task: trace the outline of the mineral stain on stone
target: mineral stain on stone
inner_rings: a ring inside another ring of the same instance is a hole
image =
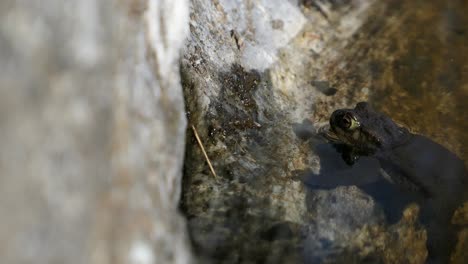
[[[225,138],[237,133],[237,131],[243,131],[249,129],[257,129],[261,127],[258,121],[257,113],[258,109],[254,97],[255,92],[261,80],[261,76],[259,72],[253,70],[249,72],[245,71],[241,65],[234,64],[229,72],[220,72],[218,78],[221,85],[221,90],[218,99],[209,106],[211,108],[207,117],[209,124],[209,132],[210,136],[216,136],[220,134]]]
[[[234,63],[227,71],[218,69],[213,76],[219,88],[217,94],[210,99],[206,115],[202,117],[207,126],[207,139],[206,148],[209,156],[213,158],[219,180],[215,181],[210,177],[205,164],[199,165],[189,162],[186,166],[186,174],[190,175],[184,179],[184,193],[181,206],[188,218],[192,241],[200,256],[216,263],[221,260],[227,263],[288,263],[297,259],[299,250],[295,249],[298,226],[280,219],[284,212],[281,204],[274,204],[271,191],[273,185],[280,185],[277,181],[286,181],[279,176],[283,173],[281,156],[275,150],[282,135],[274,134],[282,130],[271,128],[270,119],[278,117],[274,109],[267,109],[261,106],[270,89],[267,74],[253,70],[249,71]],[[187,147],[187,156],[196,158],[197,146]],[[194,87],[189,77],[183,82],[187,92]],[[260,166],[267,162],[272,165],[266,167]],[[192,120],[198,116],[192,114]],[[278,196],[282,197],[281,191]]]

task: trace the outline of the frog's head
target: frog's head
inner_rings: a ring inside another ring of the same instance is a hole
[[[383,114],[376,111],[366,102],[359,102],[354,109],[341,109],[334,111],[330,118],[330,130],[338,141],[364,152],[372,152],[384,148],[390,147],[401,142],[408,135],[408,131],[395,123],[388,117]]]

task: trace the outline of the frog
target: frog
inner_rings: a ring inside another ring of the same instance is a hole
[[[355,166],[361,157],[371,157],[377,160],[381,171],[380,176],[403,192],[412,193],[417,193],[420,198],[416,201],[421,207],[420,220],[426,225],[428,234],[427,246],[428,250],[428,263],[448,263],[450,255],[456,241],[456,234],[451,224],[451,218],[456,209],[467,201],[468,185],[468,178],[464,161],[448,149],[425,136],[413,133],[403,126],[398,124],[388,116],[376,110],[367,102],[358,102],[354,108],[335,110],[331,115],[329,121],[329,130],[324,133],[325,138],[330,142],[341,155],[342,159],[350,166]],[[358,180],[354,181],[341,175],[336,178],[336,184],[341,185],[340,181],[346,185],[360,182]],[[365,179],[368,182],[376,179]]]

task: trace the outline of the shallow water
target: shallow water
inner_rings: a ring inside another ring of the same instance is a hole
[[[401,12],[405,13],[398,23],[392,26],[385,25],[387,29],[394,29],[386,32],[377,33],[374,37],[375,45],[385,47],[381,50],[377,49],[369,52],[368,64],[371,77],[370,101],[378,109],[386,113],[395,120],[416,133],[424,135],[439,143],[458,155],[468,166],[468,121],[468,54],[468,1],[439,1],[396,1],[396,4],[389,5],[387,23],[391,24],[391,16],[402,16]],[[456,262],[464,259],[461,252],[466,252],[461,241],[459,245]],[[448,222],[446,228],[452,229]],[[460,241],[467,240],[462,236]]]
[[[387,46],[383,51],[376,50],[370,53],[369,65],[372,76],[371,102],[379,109],[392,116],[392,118],[408,127],[413,131],[427,136],[440,143],[459,155],[464,161],[468,160],[468,113],[468,15],[468,1],[409,1],[389,6],[389,14],[396,14],[400,12],[405,12],[404,17],[394,28],[394,32],[386,32],[376,36],[376,45]]]
[[[319,155],[321,163],[321,168],[318,174],[308,171],[299,172],[298,175],[307,187],[313,190],[327,189],[330,190],[340,186],[349,186],[353,185],[357,186],[363,191],[372,197],[381,207],[384,211],[387,223],[392,224],[396,223],[402,216],[403,210],[412,202],[416,202],[422,198],[420,193],[405,191],[382,177],[381,172],[381,167],[378,160],[373,157],[361,157],[355,164],[351,166],[346,163],[341,156],[335,149],[332,144],[326,143],[323,143],[313,146],[314,151]]]
[[[353,107],[356,102],[367,99],[376,109],[385,113],[398,123],[408,128],[414,133],[423,135],[442,145],[462,159],[468,167],[468,77],[468,15],[468,1],[390,1],[385,8],[373,14],[348,46],[350,52],[339,60],[348,66],[329,75],[338,89],[338,95],[327,101],[330,106],[337,98],[346,97],[348,107]],[[364,171],[359,164],[345,172],[339,171],[343,164],[338,153],[325,152],[315,147],[314,151],[320,156],[322,169],[320,173],[304,172],[303,176],[310,182],[321,183],[323,187],[332,188],[343,184],[342,180],[336,180],[338,174],[360,175],[361,180],[367,180],[379,173],[372,164],[363,165],[369,169]],[[384,209],[388,222],[395,222],[401,215],[402,209],[410,202],[420,198],[403,195],[387,183],[380,181],[365,185],[361,184],[360,189],[373,197]],[[463,255],[466,250],[462,241],[459,245],[456,261],[464,259]],[[427,168],[441,167],[443,172],[444,164],[427,164]],[[465,232],[461,237],[461,241],[468,238]],[[448,221],[442,229],[450,228]],[[416,156],[424,153],[407,153]],[[401,201],[395,202],[397,196]]]

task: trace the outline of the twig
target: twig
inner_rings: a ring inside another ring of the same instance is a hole
[[[218,178],[216,173],[205,150],[201,140],[198,134],[196,129],[195,129],[194,125],[192,125],[192,129],[199,145],[203,153],[211,171],[215,178]]]

